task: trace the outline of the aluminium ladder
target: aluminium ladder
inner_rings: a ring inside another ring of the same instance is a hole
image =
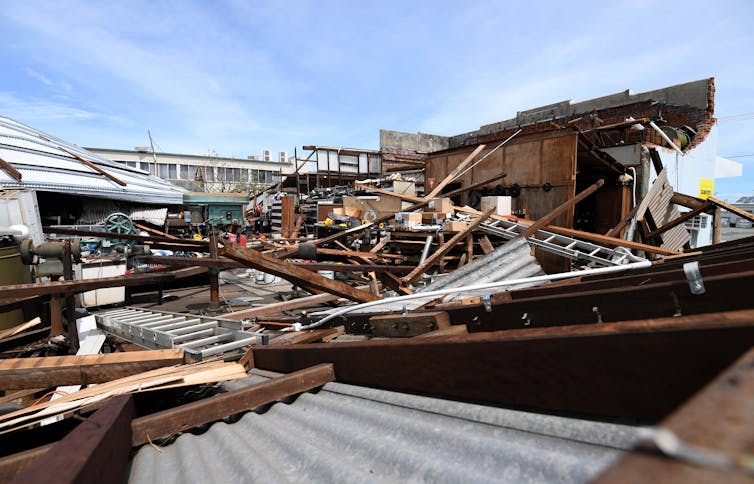
[[[228,319],[162,311],[148,310],[132,307],[125,307],[95,315],[97,324],[102,330],[148,349],[160,349],[181,348],[195,360],[199,361],[207,357],[235,350],[254,344],[268,344],[268,335],[244,332],[242,322]]]
[[[647,259],[633,255],[628,249],[622,247],[614,248],[605,247],[588,242],[557,234],[541,229],[527,239],[530,244],[545,251],[557,254],[575,261],[580,260],[587,261],[592,264],[605,267],[643,261]],[[510,221],[496,219],[490,223],[482,224],[479,228],[493,235],[499,236],[509,240],[519,237],[529,227]]]

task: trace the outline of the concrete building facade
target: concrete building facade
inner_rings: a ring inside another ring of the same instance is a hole
[[[123,150],[104,148],[87,148],[87,150],[107,159],[141,170],[192,191],[205,192],[246,192],[259,190],[280,181],[281,175],[293,171],[292,163],[288,161],[286,152],[279,152],[274,160],[270,150],[264,150],[263,155],[244,158],[221,157],[211,153],[207,155],[199,155],[153,152],[148,148],[137,147],[133,150]]]

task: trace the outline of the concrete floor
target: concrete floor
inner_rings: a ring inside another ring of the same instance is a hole
[[[239,310],[280,301],[280,295],[290,296],[292,292],[292,284],[282,280],[269,284],[256,281],[253,273],[249,273],[244,269],[236,269],[220,272],[220,302],[225,312]],[[165,290],[163,294],[163,299],[160,304],[155,301],[156,297],[155,293],[150,293],[134,296],[131,305],[138,307],[175,312],[204,312],[208,310],[210,293],[207,285],[193,287]]]
[[[754,228],[744,228],[726,227],[722,227],[722,240],[725,241],[735,240],[744,238],[754,236]]]

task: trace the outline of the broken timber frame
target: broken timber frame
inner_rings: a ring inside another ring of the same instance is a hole
[[[473,151],[450,172],[437,186],[433,188],[431,192],[424,197],[424,201],[428,201],[436,197],[440,194],[445,187],[460,173],[473,162],[476,157],[483,151],[486,146],[487,145],[481,144]]]
[[[312,272],[255,250],[244,247],[237,244],[230,244],[223,249],[223,254],[227,257],[240,262],[250,267],[258,269],[268,273],[276,275],[295,284],[323,291],[358,302],[367,302],[382,299],[366,291],[360,291],[345,283],[324,277],[315,272]]]
[[[339,382],[406,392],[480,401],[602,416],[656,419],[668,414],[754,344],[754,310],[729,312],[615,323],[515,330],[441,338],[417,338],[350,343],[297,345],[253,349],[256,368],[289,372],[324,362],[336,365]]]
[[[131,420],[133,406],[128,417],[128,428],[121,428],[117,436],[118,453],[117,460],[113,462],[108,458],[98,457],[100,466],[110,467],[121,459],[126,463],[132,447],[145,444],[154,439],[168,436],[273,402],[286,397],[311,390],[335,380],[334,367],[330,364],[321,364],[243,388]],[[40,458],[45,458],[45,466],[35,466],[46,469],[53,449],[56,452],[65,439],[57,443],[42,446],[26,451],[0,458],[0,480],[9,480],[32,468]],[[75,447],[75,458],[87,458],[89,462],[93,456],[98,456],[94,450],[87,452],[95,442],[91,442],[82,452],[82,447]],[[24,480],[20,482],[51,482],[50,478],[42,480]],[[102,482],[112,480],[113,476],[109,474],[110,479],[89,480],[85,482]],[[131,403],[131,395],[116,397],[120,403],[125,397]],[[102,426],[101,430],[106,433],[110,427],[105,428],[106,422],[99,422]],[[70,460],[72,452],[70,448],[64,453]],[[57,472],[56,467],[48,467]],[[127,440],[123,440],[123,436],[128,436]],[[68,482],[75,482],[71,478]]]
[[[0,360],[0,390],[19,389],[44,388],[66,385],[82,385],[102,383],[162,367],[184,363],[183,349],[166,349],[168,350],[136,351],[77,356],[55,356],[28,358],[6,359]]]
[[[491,216],[490,215],[498,208],[495,205],[484,212],[463,230],[457,233],[434,252],[429,257],[406,276],[400,280],[405,284],[409,284],[417,279],[428,269],[434,265],[436,261],[442,257],[456,245],[461,240],[469,235],[475,229]]]

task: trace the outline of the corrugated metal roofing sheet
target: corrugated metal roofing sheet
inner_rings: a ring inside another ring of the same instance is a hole
[[[330,382],[317,393],[304,393],[290,403],[278,403],[245,415],[233,424],[216,423],[201,435],[182,434],[173,444],[158,450],[149,446],[142,447],[132,460],[129,483],[233,482],[382,482],[386,481],[441,482],[584,482],[593,478],[610,465],[638,440],[638,427],[612,424],[530,413],[391,392]],[[275,375],[255,370],[257,375],[225,386],[230,390]]]
[[[508,280],[521,279],[544,274],[543,270],[531,252],[531,247],[523,237],[519,237],[497,247],[490,253],[478,258],[452,272],[433,276],[431,283],[415,292],[419,293],[450,288]],[[438,298],[434,295],[405,301],[389,302],[370,308],[354,310],[351,314],[379,313],[401,311],[405,308],[409,310],[418,308]],[[509,287],[490,290],[465,291],[445,296],[442,300],[446,302],[512,289],[533,286],[543,283],[534,283],[514,285]],[[334,309],[318,312],[313,314],[326,314],[339,310]]]
[[[21,173],[21,181],[16,181],[3,170],[0,170],[0,188],[15,189],[25,189],[65,193],[134,202],[170,205],[181,204],[183,189],[140,170],[107,160],[91,153],[84,149],[19,123],[11,119],[0,116],[0,157],[12,165]],[[73,153],[105,170],[127,184],[122,186],[101,175],[70,154]]]

